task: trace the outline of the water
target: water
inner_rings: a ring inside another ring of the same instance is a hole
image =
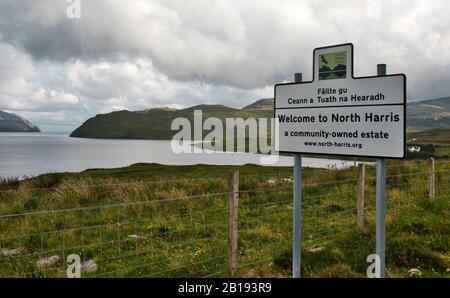
[[[92,168],[111,168],[127,166],[138,162],[157,163],[171,165],[183,165],[204,164],[225,165],[260,164],[261,155],[246,153],[190,153],[176,154],[171,151],[171,141],[141,140],[114,140],[70,138],[66,135],[37,133],[0,133],[0,177],[15,177],[34,176],[45,173],[62,172],[77,172]],[[303,158],[303,165],[308,167],[323,168],[328,168],[332,165],[339,168],[353,165],[353,162],[347,162],[336,160],[309,158]],[[275,166],[293,166],[293,158],[284,156],[279,158]]]

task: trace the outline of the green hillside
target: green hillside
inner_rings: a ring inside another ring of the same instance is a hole
[[[121,111],[98,115],[88,120],[81,126],[71,133],[70,137],[95,138],[128,139],[171,139],[176,132],[171,130],[172,121],[176,118],[181,117],[188,118],[193,124],[194,114],[194,110],[202,110],[202,115],[203,119],[214,117],[224,120],[231,117],[236,118],[241,117],[245,119],[252,117],[259,118],[268,118],[273,116],[273,110],[268,108],[264,104],[260,106],[249,106],[242,109],[237,109],[228,107],[221,105],[200,105],[178,110],[176,109],[158,108],[135,112],[125,111]]]
[[[121,111],[98,115],[88,120],[71,134],[71,137],[94,138],[129,139],[157,139],[166,140],[171,139],[176,132],[171,130],[171,124],[173,120],[178,117],[184,117],[189,119],[193,123],[194,110],[203,110],[203,119],[210,117],[216,117],[223,120],[230,117],[235,118],[241,117],[245,119],[250,117],[259,118],[269,118],[273,117],[273,99],[261,99],[241,109],[232,108],[222,105],[199,105],[183,109],[156,108],[143,111]],[[407,127],[410,132],[430,129],[450,127],[450,97],[444,98],[408,103],[407,108]]]
[[[424,143],[429,142],[429,143],[446,144],[450,144],[450,128],[444,128],[440,129],[434,129],[417,132],[411,133],[409,136],[412,138],[416,138],[418,142],[419,141]]]
[[[434,129],[416,132],[408,134],[408,138],[410,143],[419,144],[433,144],[436,150],[436,156],[450,156],[450,128],[441,128],[439,129]]]
[[[416,102],[408,103],[407,108],[407,125],[410,130],[421,130],[437,128],[441,128],[450,127],[450,97],[446,97],[437,99],[427,100]]]

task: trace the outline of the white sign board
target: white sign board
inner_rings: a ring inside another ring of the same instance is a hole
[[[345,44],[337,46],[314,49],[313,80],[308,82],[279,84],[275,85],[275,117],[276,121],[275,134],[275,150],[280,152],[359,156],[386,158],[404,158],[406,146],[406,76],[402,74],[353,78],[353,44]]]

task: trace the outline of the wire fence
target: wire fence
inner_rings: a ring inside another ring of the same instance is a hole
[[[74,254],[80,256],[82,277],[229,277],[228,219],[229,215],[229,199],[228,172],[222,176],[183,179],[121,181],[71,180],[55,186],[45,187],[23,184],[0,188],[0,277],[66,277],[68,265],[67,257]],[[291,168],[279,173],[240,175],[239,187],[237,276],[248,277],[270,276],[281,277],[290,275],[290,261],[292,238],[292,178]],[[302,211],[302,250],[309,252],[322,251],[328,244],[359,234],[356,224],[358,177],[355,168],[341,170],[311,171],[304,176]],[[429,172],[425,161],[389,162],[387,180],[387,219],[388,229],[392,218],[406,216],[424,208],[428,205]],[[375,166],[369,165],[367,169],[364,212],[369,231],[375,220]],[[436,160],[436,201],[449,200],[450,162]],[[306,269],[310,265],[306,259]]]

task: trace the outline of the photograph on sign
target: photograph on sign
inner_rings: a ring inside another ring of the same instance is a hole
[[[319,69],[319,80],[329,80],[346,78],[347,72],[347,51],[339,51],[341,52],[336,52],[324,54],[320,54]]]

